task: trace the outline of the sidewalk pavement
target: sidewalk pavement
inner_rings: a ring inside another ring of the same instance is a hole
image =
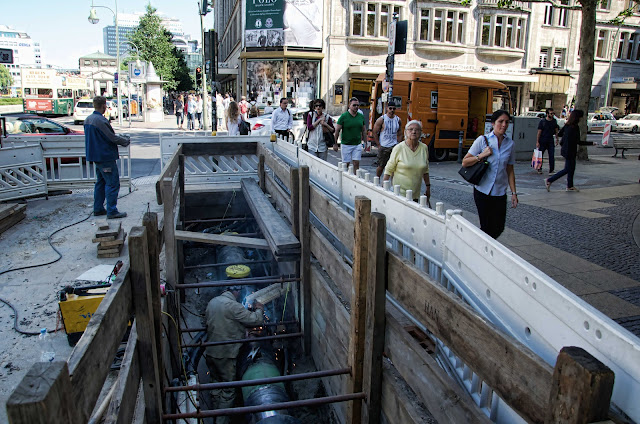
[[[157,122],[145,122],[140,118],[132,116],[131,125],[129,127],[129,120],[124,118],[122,126],[121,128],[117,119],[111,122],[112,127],[118,132],[174,132],[184,134],[197,134],[201,135],[206,134],[210,135],[211,131],[211,124],[209,121],[207,127],[210,130],[202,130],[192,131],[186,130],[187,126],[186,117],[183,124],[184,130],[180,130],[177,126],[176,117],[173,115],[164,115],[163,121]],[[196,125],[199,123],[196,119]]]

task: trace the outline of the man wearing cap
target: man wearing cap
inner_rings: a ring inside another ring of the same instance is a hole
[[[241,290],[241,286],[229,286],[224,292],[210,301],[206,309],[207,337],[208,342],[245,339],[247,327],[255,327],[263,324],[263,305],[257,302],[253,312],[246,309],[238,302],[237,298]],[[211,374],[211,380],[219,382],[235,381],[236,377],[236,361],[242,343],[236,343],[206,347],[205,359]],[[213,409],[228,408],[233,407],[235,396],[235,388],[212,389]],[[218,417],[216,423],[229,424],[229,417]]]

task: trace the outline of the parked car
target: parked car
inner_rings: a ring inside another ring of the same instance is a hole
[[[20,116],[6,116],[6,126],[7,138],[11,138],[13,136],[28,136],[45,134],[50,135],[84,134],[84,132],[72,129],[64,125],[49,119],[32,115],[24,115]]]
[[[81,99],[76,102],[73,115],[74,124],[77,125],[82,124],[86,118],[94,112],[93,103],[91,99]]]
[[[618,120],[617,121],[616,131],[621,132],[626,132],[637,133],[640,129],[640,114],[630,114]]]
[[[525,117],[535,117],[541,119],[545,119],[546,117],[546,112],[544,111],[529,111],[524,114]],[[557,115],[553,117],[557,120],[556,121],[560,129],[564,127],[566,120],[563,118],[559,118]]]
[[[612,106],[606,106],[599,108],[598,112],[608,112],[612,114],[616,119],[618,119],[623,116],[623,110],[622,112],[619,108]]]
[[[617,126],[617,122],[614,116],[609,112],[599,112],[597,113],[589,113],[587,121],[587,132],[590,133],[594,131],[604,131],[606,124],[611,124],[611,130],[616,132]]]

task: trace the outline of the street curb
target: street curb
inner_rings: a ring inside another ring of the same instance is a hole
[[[638,214],[635,219],[632,228],[632,234],[635,242],[640,248],[640,214]]]

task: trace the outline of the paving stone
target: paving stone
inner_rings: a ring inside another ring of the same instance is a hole
[[[603,270],[575,273],[572,275],[599,288],[603,291],[619,290],[621,289],[640,286],[640,282],[631,279],[613,271],[602,269]]]
[[[620,318],[613,320],[629,331],[633,334],[637,336],[640,334],[640,315],[637,316]]]
[[[569,290],[573,293],[579,296],[581,295],[598,293],[603,291],[599,288],[574,276],[575,275],[564,273],[566,274],[560,274],[552,276],[556,281]]]
[[[609,317],[615,319],[640,315],[640,307],[626,301],[608,292],[603,292],[599,293],[589,294],[579,296],[584,300]]]
[[[613,294],[620,298],[625,300],[639,307],[640,307],[640,287],[630,287],[632,288],[627,288],[619,290],[614,290],[608,292]]]

